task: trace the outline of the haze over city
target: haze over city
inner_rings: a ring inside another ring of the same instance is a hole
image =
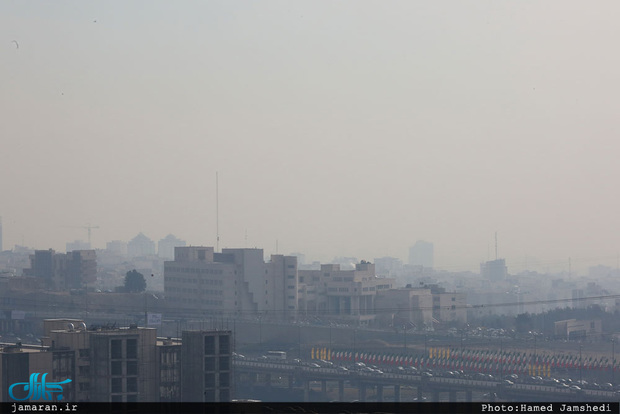
[[[191,2],[135,1],[124,3],[59,1],[0,2],[0,137],[0,205],[5,250],[17,245],[64,250],[65,242],[86,238],[86,231],[75,226],[93,225],[92,246],[103,249],[107,240],[129,240],[141,231],[155,241],[171,233],[192,245],[216,245],[216,172],[219,177],[219,247],[260,247],[267,253],[303,252],[309,260],[327,262],[335,256],[354,256],[362,260],[391,255],[406,260],[408,247],[421,238],[434,243],[437,268],[472,270],[495,255],[494,234],[499,234],[499,256],[507,258],[509,269],[567,270],[570,256],[574,272],[598,264],[618,266],[620,205],[614,178],[617,174],[620,57],[616,52],[618,2],[466,3],[341,1],[337,2]]]

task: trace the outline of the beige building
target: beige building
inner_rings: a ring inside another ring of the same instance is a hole
[[[433,326],[433,296],[430,289],[416,289],[408,287],[384,291],[377,295],[376,304],[377,322],[385,326],[391,325],[399,329],[404,328],[409,329],[414,326],[419,329]]]
[[[320,270],[299,270],[299,286],[298,290],[300,315],[313,315],[320,318],[335,319],[345,322],[352,322],[360,324],[369,324],[375,319],[376,309],[375,301],[379,292],[390,290],[394,282],[394,278],[380,278],[375,275],[375,265],[364,261],[355,265],[355,270],[341,270],[339,264],[322,264]]]
[[[466,293],[460,292],[448,292],[442,291],[440,292],[433,292],[433,318],[435,323],[456,323],[462,325],[467,323],[467,297]]]
[[[221,253],[215,253],[213,247],[175,247],[175,261],[165,261],[164,266],[164,287],[166,298],[172,308],[239,315],[247,315],[260,314],[271,319],[294,320],[297,312],[297,258],[293,256],[273,255],[268,263],[263,260],[263,249],[223,249]]]
[[[571,320],[558,321],[554,323],[554,331],[556,338],[569,339],[578,339],[599,340],[602,335],[602,322],[600,319],[590,320],[585,320],[569,319]]]

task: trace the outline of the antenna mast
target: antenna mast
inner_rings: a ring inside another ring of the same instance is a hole
[[[497,230],[495,233],[495,260],[498,260],[498,253],[497,236]]]
[[[220,240],[219,233],[219,184],[218,173],[216,170],[216,252],[219,252],[219,238]]]

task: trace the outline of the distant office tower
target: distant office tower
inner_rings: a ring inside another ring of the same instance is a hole
[[[190,246],[175,248],[175,260],[164,262],[164,288],[166,299],[171,306],[183,309],[222,312],[227,313],[238,312],[239,314],[261,312],[269,313],[282,319],[294,319],[297,314],[298,280],[297,258],[293,256],[271,255],[270,262],[264,262],[263,249],[222,249],[222,253],[215,253],[213,247],[203,247]]]
[[[507,267],[504,259],[497,259],[492,261],[488,261],[480,265],[481,273],[482,277],[489,280],[494,281],[498,281],[505,280],[507,276]]]
[[[177,238],[174,235],[170,234],[163,239],[158,242],[158,257],[169,260],[174,260],[174,247],[182,247],[186,246],[186,242]]]
[[[96,258],[96,254],[94,250],[83,250],[73,251],[66,254],[60,253],[56,253],[53,249],[47,250],[36,250],[34,254],[30,256],[31,267],[28,269],[24,269],[24,275],[31,276],[42,279],[50,290],[62,290],[83,288],[96,281],[97,267]]]
[[[414,246],[410,247],[409,252],[409,263],[410,265],[426,267],[427,268],[434,268],[434,246],[431,242],[421,241],[421,240],[416,242]]]
[[[77,250],[90,250],[90,243],[82,241],[83,240],[75,240],[74,242],[70,242],[66,243],[66,252],[69,252]]]
[[[382,258],[376,258],[374,259],[376,271],[376,274],[382,276],[392,276],[397,274],[402,271],[403,265],[401,260],[397,258],[391,257],[384,257]]]
[[[305,264],[305,254],[297,252],[293,252],[295,253],[290,253],[289,257],[290,256],[294,256],[298,258],[297,259],[298,266],[301,266]]]
[[[155,255],[155,243],[150,239],[142,233],[140,233],[129,242],[128,241],[127,250],[129,257],[139,257],[146,256]]]
[[[127,255],[127,243],[119,240],[113,240],[115,241],[107,242],[106,245],[106,250],[110,253],[121,255]]]

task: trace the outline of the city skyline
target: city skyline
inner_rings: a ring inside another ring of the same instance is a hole
[[[103,1],[50,3],[0,3],[0,76],[4,79],[0,105],[4,120],[0,127],[0,186],[4,249],[23,244],[38,249],[63,250],[66,242],[88,238],[81,226],[98,226],[92,232],[92,247],[103,248],[107,240],[129,240],[141,231],[155,241],[171,233],[193,245],[264,248],[267,254],[302,251],[308,259],[327,262],[337,255],[364,259],[391,256],[407,260],[407,250],[417,240],[428,240],[435,245],[435,266],[440,269],[477,271],[480,263],[494,257],[494,232],[499,236],[499,254],[511,269],[532,267],[569,270],[582,273],[598,263],[617,268],[620,197],[616,196],[612,177],[619,173],[617,123],[620,60],[612,51],[620,31],[614,19],[620,5],[606,0],[594,7],[575,1],[534,4],[439,4],[351,2],[289,2],[177,4],[155,1],[115,5]],[[216,210],[216,172],[219,177],[219,204]]]

